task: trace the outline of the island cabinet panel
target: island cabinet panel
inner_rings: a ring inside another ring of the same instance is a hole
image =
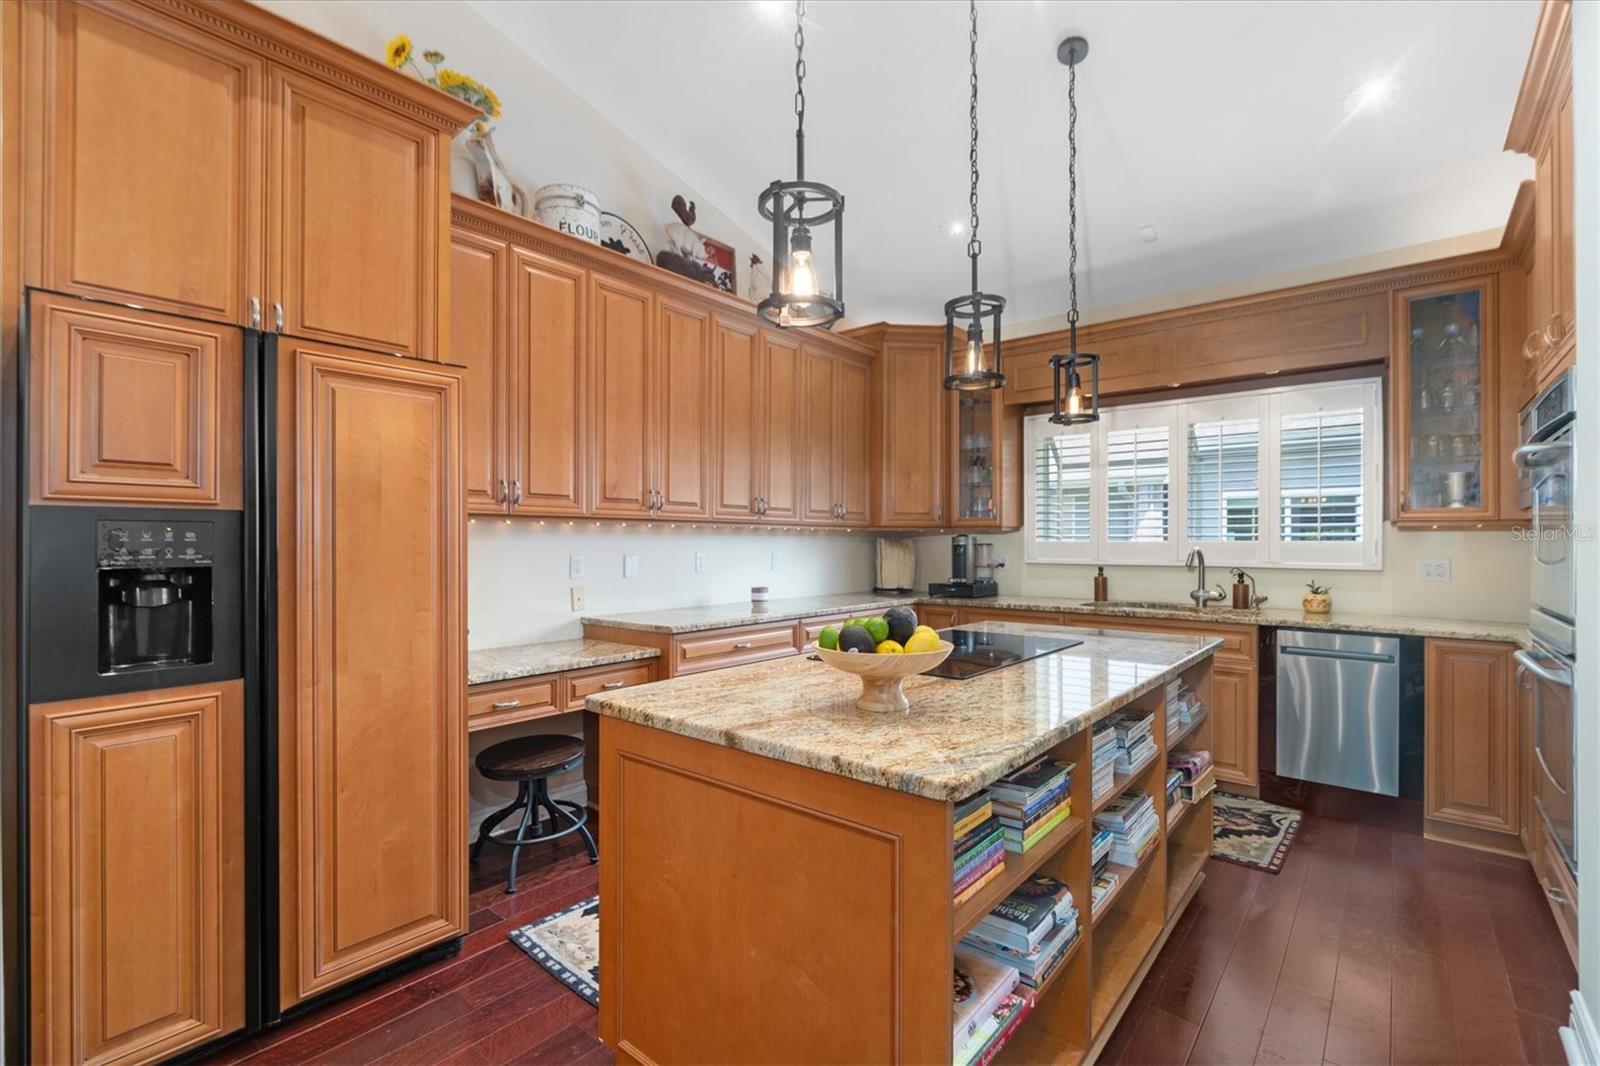
[[[465,489],[469,513],[506,514],[510,498],[510,450],[513,390],[509,347],[511,254],[505,241],[458,229],[451,236],[452,301],[451,306],[451,359],[466,368],[463,390]]]
[[[601,913],[619,916],[601,939],[600,1034],[622,1062],[948,1062],[951,1056],[950,805],[607,718],[600,719],[600,784],[608,800],[600,810]],[[704,1025],[708,1004],[716,1004],[717,1025]]]
[[[30,708],[31,933],[33,1005],[31,1059],[40,1062],[154,1062],[235,1031],[244,1025],[244,948],[243,683],[231,682],[36,705]]]
[[[656,431],[658,403],[651,378],[654,360],[654,330],[652,298],[648,290],[598,274],[590,274],[593,457],[595,471],[592,513],[603,516],[644,517],[653,512],[655,483],[652,444]]]
[[[754,521],[758,514],[760,443],[760,390],[762,385],[759,330],[756,326],[719,315],[714,318],[712,337],[712,426],[714,465],[713,517],[720,520]]]
[[[23,10],[30,76],[38,78],[37,135],[21,138],[40,186],[39,272],[27,279],[34,284],[95,298],[241,325],[249,324],[249,298],[263,294],[265,62],[260,56],[147,7],[123,3],[28,4]]]
[[[281,310],[281,333],[328,342],[429,359],[442,358],[447,341],[438,335],[449,286],[447,141],[436,129],[296,71],[273,65],[269,71],[268,286],[274,326]]]
[[[677,518],[704,518],[710,514],[711,484],[711,344],[709,312],[688,303],[666,297],[658,298],[657,344],[651,386],[658,395],[659,409],[655,447],[656,513]]]
[[[31,475],[30,499],[36,502],[110,502],[126,504],[239,507],[242,488],[240,441],[242,359],[240,334],[236,329],[36,292],[31,299],[29,386]]]
[[[1516,713],[1518,703],[1511,645],[1486,642],[1428,639],[1425,651],[1425,817],[1471,828],[1507,834],[1519,833],[1521,813]]]
[[[454,368],[297,341],[279,348],[279,686],[278,725],[280,1000],[287,1007],[466,931],[465,504],[461,482],[461,378]]]
[[[510,507],[513,514],[567,516],[587,513],[589,398],[586,298],[587,280],[584,270],[518,247],[513,252],[511,366],[515,429]]]

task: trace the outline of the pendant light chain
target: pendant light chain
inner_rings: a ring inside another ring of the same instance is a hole
[[[805,42],[803,24],[805,13],[805,0],[796,0],[796,29],[794,38],[797,56],[795,64],[796,89],[794,103],[797,122],[796,136],[797,140],[797,180],[804,180],[804,127],[806,103],[804,88],[806,69],[804,54]]]
[[[1076,126],[1078,113],[1075,93],[1076,77],[1076,61],[1069,64],[1069,281],[1070,302],[1068,317],[1071,351],[1077,352],[1077,326],[1079,318],[1076,276],[1076,269],[1078,257],[1077,234],[1077,190],[1076,167],[1077,153]]]
[[[979,236],[979,223],[978,191],[979,177],[978,148],[979,130],[978,122],[977,13],[976,0],[969,0],[970,29],[969,34],[970,72],[969,78],[970,98],[969,108],[970,142],[969,158],[970,176],[969,206],[970,210],[970,234],[967,251],[972,261],[973,290],[977,291],[977,261],[982,248]]]

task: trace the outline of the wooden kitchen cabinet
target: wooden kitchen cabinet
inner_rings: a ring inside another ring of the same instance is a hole
[[[704,518],[710,515],[712,442],[710,425],[712,401],[711,313],[699,306],[667,297],[657,299],[657,344],[651,379],[658,406],[654,452],[656,514],[674,518]]]
[[[278,353],[278,762],[280,1003],[286,1008],[466,931],[465,503],[462,482],[462,372],[437,364],[386,357],[309,341],[282,343]]]
[[[873,370],[877,415],[872,429],[874,527],[915,529],[945,526],[947,394],[943,388],[943,328],[926,327],[880,327],[864,336],[876,338],[881,346]]]
[[[1390,401],[1392,429],[1391,478],[1395,493],[1395,524],[1426,523],[1429,527],[1471,525],[1498,519],[1500,506],[1499,401],[1500,374],[1497,353],[1497,277],[1490,277],[1400,290],[1393,293],[1393,351]]]
[[[32,1004],[31,1061],[56,1063],[161,1061],[242,1028],[245,1019],[243,683],[236,681],[34,705],[29,710],[30,931]]]
[[[39,182],[39,271],[31,280],[50,289],[222,322],[249,325],[249,298],[263,295],[265,82],[267,63],[260,54],[142,5],[118,3],[51,3],[23,7],[25,53],[42,89],[20,144],[37,160],[29,175]]]
[[[840,523],[852,527],[867,526],[871,520],[871,487],[873,424],[870,362],[840,354],[836,366],[834,462],[836,491],[841,505]]]
[[[761,340],[758,326],[717,314],[712,326],[712,382],[714,482],[712,517],[726,521],[753,521],[757,518],[761,476],[760,439],[761,359],[757,351]]]
[[[242,497],[242,358],[240,333],[234,328],[36,292],[30,298],[29,420],[30,498],[33,502],[85,502],[238,508]]]
[[[809,524],[830,526],[867,524],[869,517],[869,488],[871,457],[869,438],[871,419],[869,365],[851,356],[807,343],[802,349],[799,448],[802,506],[802,519]]]
[[[1517,834],[1521,827],[1522,807],[1516,710],[1518,702],[1511,645],[1459,640],[1427,639],[1425,649],[1425,818],[1502,834]]]
[[[522,248],[513,248],[511,304],[512,308],[511,371],[515,426],[510,513],[526,515],[573,516],[587,514],[589,471],[589,406],[587,272],[562,261]]]
[[[654,511],[653,447],[658,406],[650,378],[654,362],[654,329],[653,302],[649,290],[603,275],[589,275],[591,392],[593,407],[591,416],[594,486],[591,513],[605,517],[646,517]]]
[[[1022,522],[1022,409],[1006,407],[1002,390],[947,392],[949,428],[947,439],[948,498],[950,507],[949,525],[956,528],[994,531],[1019,528]]]
[[[512,426],[514,421],[511,358],[509,346],[511,253],[506,241],[454,228],[451,235],[451,359],[466,368],[463,385],[465,490],[469,514],[505,514],[510,503]]]
[[[799,522],[802,510],[801,453],[805,446],[800,430],[801,346],[786,334],[764,329],[761,340],[761,369],[763,385],[761,389],[760,460],[757,467],[761,476],[760,519],[767,522]]]

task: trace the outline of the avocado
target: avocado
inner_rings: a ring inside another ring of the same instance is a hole
[[[847,625],[839,632],[838,650],[842,652],[873,653],[876,645],[866,628],[859,625]]]
[[[889,638],[903,645],[910,637],[915,630],[918,623],[916,612],[910,606],[895,606],[886,611],[883,617],[888,624]]]

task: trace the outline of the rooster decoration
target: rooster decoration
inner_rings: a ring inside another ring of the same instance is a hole
[[[668,247],[657,253],[656,265],[705,284],[715,284],[714,271],[708,260],[703,240],[692,228],[697,216],[695,202],[686,202],[681,195],[676,195],[670,204],[679,221],[665,226]]]

